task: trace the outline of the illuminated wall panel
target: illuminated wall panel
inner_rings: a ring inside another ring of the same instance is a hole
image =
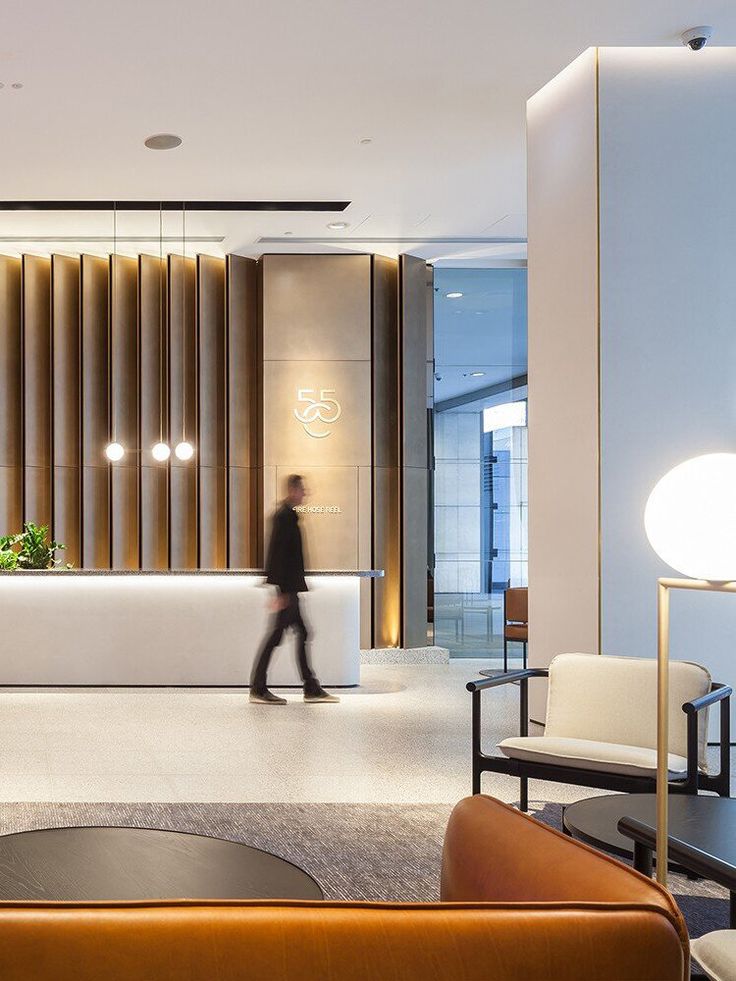
[[[0,421],[0,529],[0,535],[19,530],[23,519],[22,358],[21,329],[21,263],[19,259],[4,256],[0,256]]]

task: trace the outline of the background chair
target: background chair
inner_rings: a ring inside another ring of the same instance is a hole
[[[504,631],[503,640],[504,662],[504,672],[508,672],[508,641],[514,641],[521,642],[523,646],[522,661],[524,670],[527,664],[528,624],[528,587],[515,587],[504,590]]]
[[[562,654],[554,658],[548,669],[534,668],[468,683],[467,688],[472,694],[472,733],[473,793],[480,793],[481,774],[486,770],[520,777],[520,808],[527,810],[529,777],[622,792],[654,793],[656,788],[656,702],[657,660],[582,654]],[[697,664],[677,660],[670,663],[670,789],[674,792],[697,793],[700,788],[726,797],[730,795],[730,686],[712,683],[709,671]],[[489,756],[481,750],[481,691],[519,681],[520,697],[520,736],[504,739],[498,746],[504,756]],[[550,677],[545,731],[543,736],[528,736],[528,680],[535,677]],[[707,707],[717,702],[720,706],[720,773],[710,775],[706,769]]]

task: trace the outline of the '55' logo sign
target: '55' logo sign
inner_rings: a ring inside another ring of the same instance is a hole
[[[308,435],[314,438],[324,438],[330,435],[330,429],[323,429],[324,425],[332,425],[340,418],[342,410],[338,401],[333,397],[335,390],[329,389],[319,390],[319,398],[314,397],[317,390],[311,389],[298,389],[297,394],[297,402],[306,406],[301,412],[297,408],[293,409],[295,418],[299,421]]]

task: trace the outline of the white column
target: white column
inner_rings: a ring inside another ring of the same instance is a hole
[[[529,102],[530,618],[532,664],[546,664],[557,651],[579,649],[646,657],[656,656],[656,577],[671,571],[650,550],[643,528],[643,506],[654,482],[675,464],[699,453],[736,450],[736,128],[732,121],[736,97],[736,49],[714,48],[697,53],[677,47],[591,49]],[[719,681],[734,678],[730,657],[736,612],[731,596],[680,596],[672,611],[672,656],[704,662]]]

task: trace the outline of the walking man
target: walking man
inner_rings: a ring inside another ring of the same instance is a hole
[[[272,630],[263,643],[254,667],[250,685],[249,702],[277,705],[286,704],[286,700],[274,694],[267,688],[267,672],[273,652],[280,643],[286,628],[293,627],[297,634],[297,659],[304,689],[304,702],[339,702],[339,698],[325,691],[313,672],[307,652],[308,632],[300,611],[299,593],[308,591],[305,579],[302,539],[295,508],[302,504],[305,496],[304,482],[300,475],[293,474],[288,477],[286,498],[274,516],[266,567],[267,582],[279,590],[273,605],[274,617]]]

